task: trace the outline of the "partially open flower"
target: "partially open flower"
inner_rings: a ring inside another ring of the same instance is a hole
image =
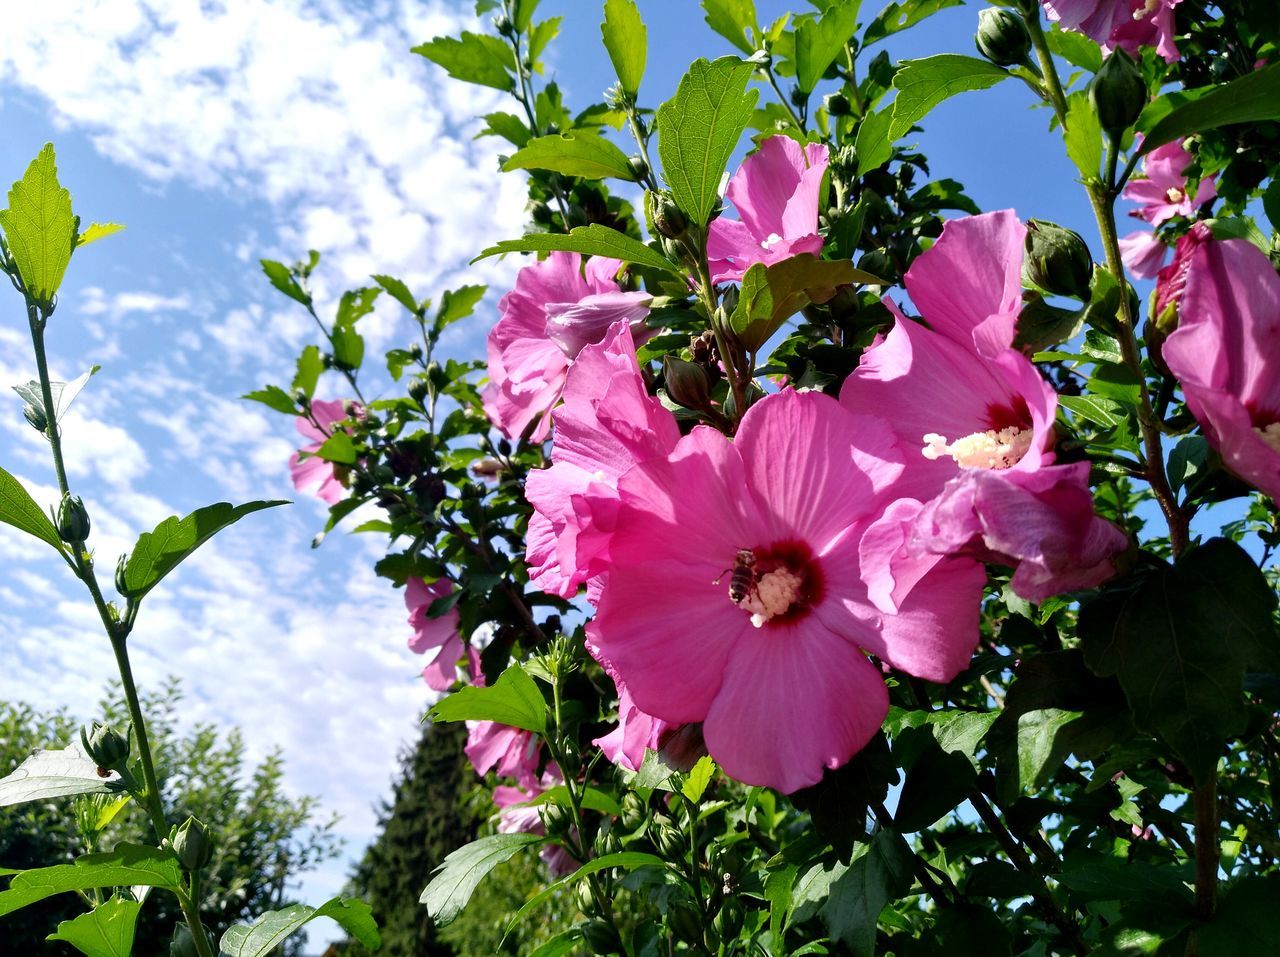
[[[293,454],[290,460],[290,473],[294,487],[301,492],[314,487],[314,495],[332,506],[345,497],[347,490],[344,480],[333,463],[314,456],[302,459],[301,452],[314,453],[331,437],[338,423],[350,417],[349,404],[343,400],[311,400],[309,407],[315,423],[304,416],[299,416],[296,421],[297,431],[310,442]]]
[[[424,654],[434,649],[437,653],[423,671],[423,678],[432,690],[447,691],[457,678],[456,664],[464,651],[464,644],[458,632],[459,614],[456,608],[451,608],[438,617],[428,617],[427,612],[433,602],[450,594],[453,590],[453,584],[448,578],[442,578],[428,585],[421,578],[410,578],[406,585],[405,601],[413,634],[408,643],[410,650],[418,654]]]

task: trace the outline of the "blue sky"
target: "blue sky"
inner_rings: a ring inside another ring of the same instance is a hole
[[[236,397],[267,382],[287,382],[294,354],[315,336],[308,317],[266,286],[257,258],[293,259],[314,247],[326,256],[316,287],[322,303],[377,271],[400,275],[423,295],[466,281],[490,281],[495,289],[475,319],[452,327],[449,350],[476,356],[513,263],[465,264],[485,244],[521,231],[524,188],[518,175],[498,176],[494,140],[473,141],[473,115],[503,106],[500,93],[463,86],[408,52],[409,45],[469,23],[470,3],[298,0],[69,0],[8,10],[0,52],[0,176],[13,181],[46,140],[56,143],[61,174],[83,219],[124,222],[129,229],[76,255],[48,334],[54,377],[71,379],[95,363],[103,365],[65,425],[71,481],[94,509],[93,546],[108,576],[117,555],[161,518],[219,500],[294,498],[285,463],[297,440],[290,421]],[[284,747],[290,788],[323,796],[323,809],[340,813],[351,856],[372,836],[373,805],[388,789],[400,743],[411,739],[429,696],[409,651],[401,595],[371,574],[379,540],[337,535],[316,552],[307,546],[325,518],[321,503],[297,496],[297,505],[257,516],[210,544],[146,602],[132,644],[139,680],[149,686],[171,672],[185,677],[189,719],[241,725],[255,754]],[[937,177],[959,178],[981,207],[1058,220],[1092,236],[1091,216],[1071,169],[1025,86],[1011,82],[941,106],[918,139]],[[84,717],[114,670],[108,646],[65,570],[16,532],[0,529],[0,695],[44,706],[67,706]],[[47,453],[8,387],[34,375],[20,302],[10,295],[0,304],[0,462],[46,502],[54,496]],[[649,68],[641,100],[656,107],[692,58],[733,52],[704,25],[693,0],[639,0],[649,28]],[[551,71],[575,106],[595,100],[613,80],[599,39],[597,2],[544,0],[539,14],[566,16]],[[948,10],[888,46],[895,57],[971,51],[977,5]],[[397,345],[410,332],[394,308],[380,308],[363,328],[374,351]],[[345,859],[308,878],[304,891],[313,904],[340,890],[350,863]],[[779,14],[783,4],[760,2],[762,20]]]

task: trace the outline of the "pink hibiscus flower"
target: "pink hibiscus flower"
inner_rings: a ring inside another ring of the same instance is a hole
[[[592,741],[610,762],[632,771],[638,771],[643,761],[646,750],[658,750],[671,729],[667,723],[640,710],[635,704],[625,683],[615,678],[618,694],[618,725],[613,731]],[[606,670],[612,670],[606,663]]]
[[[429,687],[438,691],[447,691],[457,679],[457,662],[464,652],[464,644],[458,632],[459,615],[456,608],[452,608],[439,617],[429,618],[426,611],[434,601],[451,593],[454,586],[448,578],[442,578],[429,585],[419,578],[408,579],[405,595],[405,604],[410,613],[408,621],[414,632],[407,644],[415,654],[423,654],[435,648],[437,653],[423,671],[423,677]]]
[[[614,278],[622,265],[621,261],[596,256],[588,261],[584,272],[579,254],[556,251],[519,271],[514,289],[499,301],[500,319],[488,336],[487,348],[490,385],[483,391],[484,406],[490,421],[508,437],[520,438],[533,423],[532,440],[544,441],[549,433],[550,412],[559,398],[569,366],[585,345],[599,341],[617,320],[633,324],[639,333],[653,297],[643,292],[623,292]]]
[[[1216,196],[1216,189],[1212,176],[1201,179],[1193,198],[1186,192],[1187,182],[1184,172],[1193,160],[1190,154],[1178,141],[1153,149],[1143,160],[1145,178],[1132,179],[1125,187],[1122,193],[1123,198],[1142,205],[1140,209],[1131,211],[1130,215],[1140,218],[1157,227],[1175,216],[1192,217],[1198,207]]]
[[[515,779],[522,788],[536,786],[539,759],[540,741],[531,732],[490,721],[467,721],[468,740],[464,750],[476,773],[482,776],[493,770],[500,776]]]
[[[563,776],[557,767],[551,766],[544,773],[541,778],[521,787],[500,786],[495,788],[493,798],[495,805],[500,809],[498,828],[499,833],[522,833],[545,834],[545,829],[538,806],[529,804],[546,791],[563,784]],[[540,850],[540,857],[554,877],[560,877],[573,872],[579,866],[566,849],[558,844],[548,844]]]
[[[1101,45],[1106,55],[1118,46],[1136,57],[1140,46],[1152,46],[1169,63],[1181,58],[1174,41],[1174,8],[1181,0],[1040,0],[1049,19],[1060,23],[1063,28],[1083,33]]]
[[[1137,231],[1124,237],[1119,240],[1122,261],[1131,274],[1139,278],[1146,279],[1154,279],[1161,269],[1168,254],[1169,247],[1151,232]]]
[[[599,344],[586,346],[568,373],[561,406],[553,414],[555,437],[550,468],[529,473],[525,493],[534,510],[526,537],[530,580],[545,592],[571,598],[583,582],[600,570],[607,555],[608,538],[617,509],[617,479],[637,462],[670,454],[680,436],[673,416],[648,394],[637,363],[632,335],[626,323],[618,322]]]
[[[778,135],[766,139],[755,154],[747,158],[728,184],[727,197],[739,211],[740,220],[715,219],[708,230],[707,252],[713,283],[740,281],[748,268],[755,263],[770,265],[802,253],[819,254],[824,241],[817,231],[821,183],[828,164],[828,149],[820,143],[802,146],[788,136]]]
[[[1202,241],[1192,249],[1178,312],[1178,326],[1163,343],[1163,359],[1182,384],[1187,404],[1229,469],[1271,497],[1280,500],[1280,279],[1264,254],[1246,240]]]
[[[1211,229],[1205,222],[1196,222],[1189,231],[1177,240],[1173,261],[1158,271],[1152,318],[1160,321],[1166,310],[1179,304],[1183,296],[1195,250],[1211,240]]]
[[[334,464],[318,457],[302,458],[301,452],[314,453],[331,437],[337,423],[358,413],[358,406],[343,400],[312,400],[310,407],[315,424],[304,416],[297,417],[295,424],[298,432],[310,442],[291,455],[289,466],[293,486],[299,491],[304,491],[314,486],[316,496],[331,506],[345,497],[347,489],[342,478],[336,473]],[[348,412],[349,407],[357,411]]]
[[[919,677],[945,682],[965,667],[976,643],[978,605],[985,577],[980,565],[964,558],[938,563],[919,599],[907,599],[897,615],[882,615],[871,605],[858,573],[857,545],[863,531],[891,499],[902,469],[901,452],[886,425],[874,417],[852,415],[827,395],[786,391],[763,398],[748,410],[733,441],[703,425],[681,439],[670,458],[634,466],[619,482],[620,506],[610,548],[611,562],[596,618],[588,626],[588,640],[615,669],[638,709],[671,724],[701,722],[707,750],[729,774],[743,781],[789,792],[818,782],[825,768],[841,766],[875,733],[887,711],[888,699],[881,675],[865,653]]]
[[[871,599],[885,612],[899,608],[915,586],[943,557],[962,553],[1015,566],[1014,589],[1030,600],[1098,583],[1113,574],[1109,558],[1128,546],[1121,530],[1093,514],[1087,468],[1053,467],[1052,445],[1057,395],[1032,364],[1011,347],[1018,308],[1025,228],[1009,210],[949,221],[937,243],[914,263],[903,281],[931,329],[906,319],[889,300],[897,322],[888,335],[868,349],[842,389],[841,402],[853,412],[875,410],[888,420],[901,445],[921,450],[910,458],[898,487],[902,496],[871,528],[861,545],[861,565]],[[1050,551],[1007,527],[1014,508],[1019,521],[1054,544]]]

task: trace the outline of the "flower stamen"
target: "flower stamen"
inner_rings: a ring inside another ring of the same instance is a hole
[[[980,468],[1001,470],[1010,468],[1017,464],[1030,448],[1033,440],[1033,430],[1011,426],[998,430],[992,429],[963,436],[948,444],[946,437],[936,433],[930,433],[923,436],[924,446],[921,451],[923,456],[931,461],[939,459],[945,455],[951,457],[961,468],[972,469]]]
[[[1275,452],[1280,453],[1280,422],[1274,422],[1262,427],[1254,427],[1254,431],[1258,434],[1262,441]]]

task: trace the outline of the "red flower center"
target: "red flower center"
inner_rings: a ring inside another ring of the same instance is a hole
[[[823,598],[825,587],[821,567],[808,544],[800,541],[784,541],[765,547],[739,550],[730,571],[729,599],[751,616],[752,623],[758,628],[770,623],[785,624],[800,619]]]

